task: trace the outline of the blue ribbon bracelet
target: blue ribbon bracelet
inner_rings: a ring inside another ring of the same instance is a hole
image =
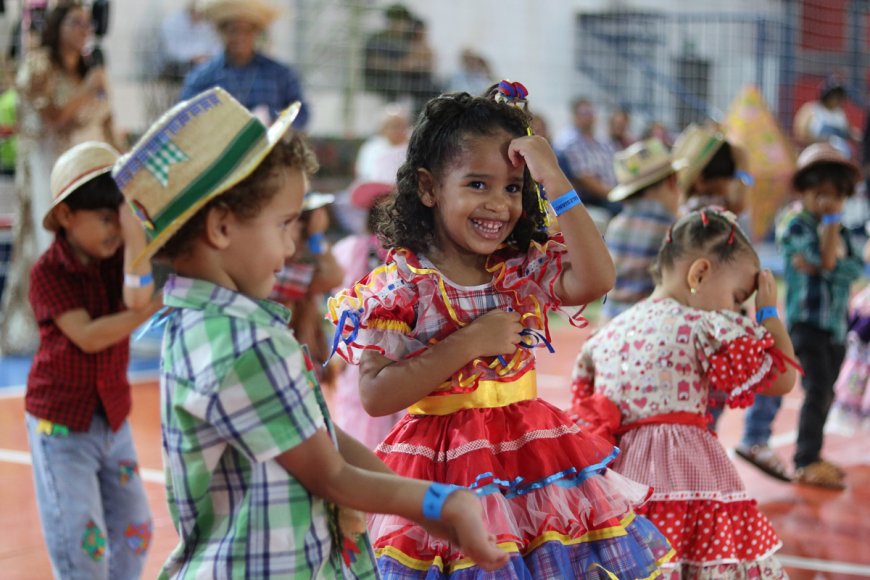
[[[557,216],[561,215],[570,209],[582,203],[575,189],[572,189],[555,199],[550,201],[551,205]]]
[[[776,306],[766,306],[759,309],[756,313],[756,319],[757,323],[761,324],[765,319],[770,318],[778,318],[778,312]]]
[[[461,489],[461,486],[445,484],[433,482],[431,483],[424,496],[422,504],[422,512],[424,517],[430,520],[437,521],[441,521],[443,507],[446,501],[451,494]]]

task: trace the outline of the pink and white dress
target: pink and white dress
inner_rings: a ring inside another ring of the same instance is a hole
[[[578,357],[573,375],[574,419],[601,434],[615,436],[622,451],[612,468],[629,478],[651,486],[655,491],[642,512],[664,533],[677,553],[675,558],[663,566],[669,578],[737,579],[786,577],[774,554],[782,545],[767,518],[758,511],[721,444],[706,427],[708,400],[714,390],[724,392],[729,407],[749,406],[756,392],[763,390],[784,367],[785,358],[775,346],[772,334],[749,318],[733,312],[696,310],[669,299],[646,299],[619,316],[589,339]]]

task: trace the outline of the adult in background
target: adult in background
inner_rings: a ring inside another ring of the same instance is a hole
[[[299,77],[293,69],[266,56],[257,50],[257,41],[277,16],[280,10],[262,0],[203,0],[201,8],[205,17],[215,24],[224,44],[223,52],[192,70],[186,78],[180,96],[180,100],[186,100],[214,86],[218,86],[224,89],[251,111],[267,125],[284,109],[296,100],[302,102],[302,107],[293,124],[294,129],[304,130],[308,124],[309,110],[305,102]]]
[[[108,83],[103,65],[91,65],[85,51],[92,33],[90,13],[80,1],[59,2],[47,17],[40,46],[26,55],[18,71],[16,82],[19,96],[19,128],[16,179],[18,210],[13,243],[14,253],[0,310],[0,351],[6,354],[32,352],[37,344],[36,327],[28,301],[29,272],[37,256],[49,246],[53,236],[38,226],[51,204],[49,176],[56,159],[73,145],[90,140],[106,142],[117,147],[108,92]]]
[[[607,195],[617,184],[614,168],[614,150],[610,144],[595,137],[596,114],[594,106],[587,98],[577,98],[572,105],[573,125],[565,130],[557,139],[554,145],[564,170],[585,205],[603,208],[613,216],[621,210],[619,204],[608,201]]]
[[[820,89],[818,100],[809,101],[800,107],[795,114],[793,125],[794,136],[799,145],[805,146],[818,142],[828,142],[848,158],[853,158],[852,143],[860,140],[861,136],[858,130],[850,126],[844,109],[844,105],[848,96],[844,84],[837,78],[833,76],[825,80]]]
[[[212,22],[205,18],[201,11],[202,0],[188,0],[186,6],[170,14],[161,24],[161,45],[163,61],[161,65],[161,73],[166,79],[180,83],[194,67],[207,61],[220,53],[223,47],[221,40]]]

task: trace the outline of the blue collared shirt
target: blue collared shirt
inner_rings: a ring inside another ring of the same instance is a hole
[[[187,75],[179,98],[185,100],[215,86],[219,86],[224,89],[251,111],[263,106],[268,107],[271,119],[275,119],[280,112],[297,100],[302,102],[302,107],[293,124],[294,128],[302,131],[307,125],[310,113],[303,96],[301,84],[295,71],[290,67],[273,60],[257,52],[249,63],[241,67],[233,66],[222,53],[199,66]]]

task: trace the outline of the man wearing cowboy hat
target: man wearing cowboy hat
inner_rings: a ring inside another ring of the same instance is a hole
[[[676,172],[683,164],[674,160],[659,139],[652,138],[634,144],[614,156],[614,169],[618,184],[608,195],[608,201],[623,204],[623,210],[609,222],[605,237],[616,271],[616,280],[601,313],[605,319],[613,318],[652,293],[655,285],[650,269],[656,259],[660,247],[677,215],[679,200]]]
[[[257,51],[256,41],[278,15],[279,10],[264,0],[204,0],[201,5],[204,16],[216,25],[224,44],[224,51],[193,70],[186,78],[179,100],[186,100],[214,86],[222,87],[267,124],[292,103],[296,101],[302,102],[302,108],[293,124],[294,128],[302,131],[307,126],[309,112],[304,100],[298,76],[292,68],[269,58]]]

